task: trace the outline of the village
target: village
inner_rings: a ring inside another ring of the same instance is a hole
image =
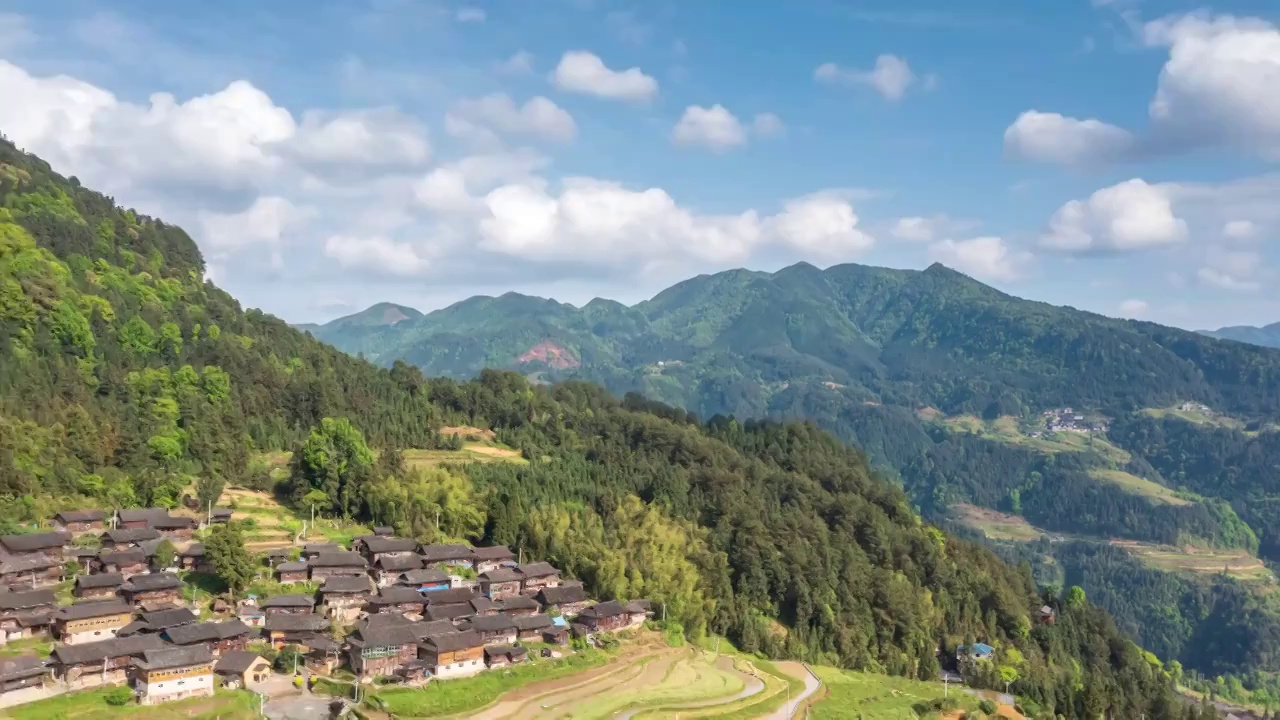
[[[1083,434],[1089,434],[1094,433],[1104,435],[1108,432],[1110,424],[1107,418],[1075,409],[1071,407],[1064,407],[1046,410],[1040,414],[1041,421],[1038,427],[1030,433],[1032,437],[1042,437],[1048,434],[1063,432],[1071,432]]]
[[[641,626],[652,613],[648,600],[591,602],[580,581],[569,579],[548,562],[519,562],[510,548],[423,543],[395,536],[384,526],[343,546],[335,543],[307,543],[263,552],[259,560],[281,589],[305,582],[316,591],[250,596],[233,604],[221,598],[201,603],[186,596],[182,573],[209,571],[202,543],[194,540],[200,527],[232,521],[232,509],[212,509],[204,519],[173,515],[166,509],[124,509],[112,514],[94,510],[62,512],[53,519],[53,530],[0,537],[0,646],[39,637],[54,643],[48,658],[28,652],[0,659],[0,708],[41,700],[55,694],[110,685],[129,687],[136,703],[147,705],[212,695],[218,687],[258,690],[278,676],[261,650],[293,648],[301,668],[312,677],[350,671],[356,683],[383,682],[418,684],[463,677],[531,660],[530,648],[545,657],[559,657],[574,638],[587,638]],[[172,567],[158,567],[157,549],[167,539],[177,550]],[[55,588],[64,587],[73,567],[69,602],[60,602]]]

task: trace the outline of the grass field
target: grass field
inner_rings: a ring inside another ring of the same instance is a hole
[[[1156,569],[1193,575],[1215,575],[1225,571],[1230,576],[1239,580],[1275,582],[1275,576],[1260,560],[1239,549],[1221,549],[1189,547],[1182,548],[1131,541],[1115,540],[1112,544],[1123,548],[1146,564]]]
[[[951,508],[952,514],[959,522],[979,530],[990,540],[1028,542],[1036,540],[1047,533],[1029,523],[1021,517],[967,504],[957,504]]]
[[[1189,505],[1193,502],[1175,494],[1174,490],[1160,484],[1120,470],[1111,470],[1095,469],[1089,474],[1096,479],[1116,484],[1128,492],[1146,497],[1158,502],[1173,505]]]
[[[1094,452],[1120,466],[1128,463],[1131,457],[1128,452],[1114,445],[1101,436],[1070,432],[1060,432],[1034,437],[1027,432],[1017,418],[1004,416],[988,421],[972,415],[962,415],[943,418],[939,421],[952,432],[975,435],[991,440],[1025,447],[1048,454],[1063,452]]]
[[[925,715],[922,711],[932,701],[943,698],[944,690],[942,683],[932,683],[874,674],[840,670],[828,667],[813,667],[814,671],[823,682],[826,693],[823,698],[812,706],[810,716],[817,720],[852,720],[856,718],[913,719]],[[959,708],[972,712],[977,710],[979,699],[953,686],[947,696],[955,699]]]
[[[1173,408],[1149,408],[1142,410],[1143,414],[1158,418],[1174,417],[1191,423],[1244,430],[1245,423],[1232,417],[1211,412],[1207,413],[1199,410],[1183,410],[1177,406]]]
[[[0,648],[0,658],[21,655],[33,654],[43,657],[48,657],[51,653],[53,645],[52,641],[47,638],[36,637],[10,641]]]
[[[210,698],[198,698],[153,706],[140,706],[132,703],[122,706],[114,706],[107,703],[105,697],[110,688],[72,693],[33,703],[0,710],[0,718],[16,720],[85,720],[103,718],[129,718],[139,720],[216,720],[249,720],[257,717],[258,699],[254,693],[223,691]]]

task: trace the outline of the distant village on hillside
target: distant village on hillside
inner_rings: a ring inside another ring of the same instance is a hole
[[[412,684],[461,677],[530,660],[531,647],[544,657],[560,657],[573,637],[585,639],[641,625],[653,613],[647,600],[592,602],[582,586],[545,561],[519,563],[510,548],[418,543],[382,527],[343,546],[329,542],[273,549],[259,558],[282,588],[304,582],[318,584],[318,590],[247,598],[233,605],[222,598],[202,607],[187,596],[179,572],[209,570],[203,543],[192,540],[202,522],[158,508],[120,510],[112,515],[92,509],[57,513],[50,531],[0,536],[0,646],[32,638],[52,640],[50,657],[22,653],[0,659],[0,708],[46,698],[52,694],[108,685],[126,685],[141,705],[212,695],[217,687],[254,689],[271,679],[271,662],[252,647],[296,649],[307,672],[324,675],[345,667],[364,683],[379,678]],[[167,539],[178,549],[172,567],[158,567],[157,548]],[[205,525],[231,522],[233,510],[216,508],[207,515]],[[58,600],[71,579],[69,603]]]
[[[1046,410],[1040,414],[1041,429],[1032,432],[1032,437],[1040,437],[1047,433],[1070,432],[1085,434],[1093,433],[1106,434],[1109,429],[1109,419],[1098,415],[1076,410],[1071,407],[1065,407]]]

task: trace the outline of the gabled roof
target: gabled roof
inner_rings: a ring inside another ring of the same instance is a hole
[[[183,516],[177,516],[167,515],[162,517],[158,517],[151,521],[151,526],[156,529],[161,530],[193,529],[198,525],[198,521],[194,518]]]
[[[201,664],[212,663],[213,659],[211,650],[207,645],[199,644],[190,646],[149,649],[143,651],[141,660],[134,663],[139,667],[150,670],[157,670],[192,666]]]
[[[285,573],[306,572],[308,568],[308,563],[304,561],[289,561],[277,565],[275,569],[277,573]]]
[[[420,640],[445,634],[455,633],[459,631],[452,621],[448,620],[436,620],[413,623],[409,628],[413,633],[415,637]]]
[[[383,536],[389,536],[394,533],[394,529],[390,526],[375,526],[371,529],[374,535]]]
[[[537,610],[540,606],[538,602],[531,598],[523,596],[516,596],[501,599],[496,604],[500,612],[505,612],[531,610]]]
[[[0,562],[0,574],[24,573],[47,569],[62,565],[62,560],[43,553],[34,553],[34,554],[12,557]]]
[[[232,516],[234,511],[229,508],[213,508],[210,515],[214,518],[223,519],[228,519]]]
[[[414,570],[422,568],[424,563],[420,555],[403,555],[378,558],[375,562],[375,567],[381,570],[394,572],[399,571],[401,572]]]
[[[444,582],[449,582],[449,577],[447,573],[442,570],[431,568],[424,568],[426,569],[413,570],[403,573],[400,577],[401,584],[413,585],[434,584]]]
[[[323,554],[339,552],[343,552],[344,548],[338,544],[334,543],[305,543],[302,552],[305,554]]]
[[[79,523],[103,521],[105,518],[105,513],[100,510],[88,509],[90,510],[71,510],[58,512],[54,517],[57,521],[64,523]]]
[[[175,574],[167,572],[134,575],[122,585],[122,590],[126,592],[142,592],[175,589],[181,587],[181,582]]]
[[[66,544],[68,538],[66,534],[59,532],[52,531],[27,534],[7,535],[0,537],[0,543],[11,552],[17,553],[24,552],[35,552],[59,548]]]
[[[321,594],[348,593],[371,593],[371,583],[367,576],[333,576],[325,579],[320,589]]]
[[[524,577],[514,569],[503,567],[482,573],[478,576],[481,581],[493,583],[510,582],[519,582]]]
[[[626,612],[633,614],[642,613],[646,613],[651,609],[651,605],[650,601],[643,599],[637,599],[625,603],[623,607]]]
[[[588,599],[583,586],[574,585],[572,586],[549,587],[540,589],[536,599],[546,605],[555,605],[584,602]]]
[[[443,620],[451,620],[474,616],[475,612],[470,603],[458,603],[456,604],[434,605],[428,605],[424,611],[424,618],[430,621]]]
[[[118,544],[131,543],[137,543],[148,540],[154,540],[160,537],[159,531],[152,527],[145,527],[141,528],[119,528],[107,530],[103,533],[103,539],[112,543]]]
[[[371,615],[368,621],[359,623],[347,639],[350,644],[356,647],[384,647],[409,645],[417,642],[418,636],[413,630],[414,623],[398,613],[392,613],[387,621],[372,620],[381,615]]]
[[[323,616],[312,614],[298,614],[274,613],[266,616],[264,623],[267,631],[296,632],[317,632],[327,630],[331,622]]]
[[[504,631],[515,630],[517,626],[511,617],[502,615],[496,615],[492,616],[481,616],[475,617],[470,620],[469,628],[479,632],[500,632]]]
[[[312,608],[315,604],[315,600],[312,595],[300,594],[285,594],[271,597],[259,604],[263,608]]]
[[[595,618],[612,617],[629,613],[619,601],[606,601],[589,607],[583,610],[580,614],[580,618]]]
[[[197,622],[198,618],[192,611],[186,608],[172,608],[163,610],[139,613],[139,618],[152,629],[158,630],[185,625]]]
[[[339,551],[320,554],[307,561],[310,567],[367,567],[367,560],[358,553],[347,551]]]
[[[410,552],[417,551],[418,543],[411,539],[387,537],[374,535],[365,537],[362,542],[366,550],[371,553]]]
[[[422,547],[421,553],[425,562],[430,563],[464,560],[470,560],[474,557],[472,548],[466,545],[458,544],[435,544]]]
[[[205,556],[206,552],[204,543],[196,542],[190,544],[184,549],[177,554],[181,557],[201,557]]]
[[[170,512],[164,508],[136,508],[134,509],[122,509],[118,511],[119,521],[123,523],[129,522],[148,521],[161,517],[166,517]]]
[[[511,618],[518,630],[522,631],[543,630],[552,628],[554,624],[550,616],[543,614],[531,615],[533,616],[515,617]]]
[[[189,645],[194,643],[218,641],[249,634],[252,630],[237,618],[221,622],[210,622],[198,623],[169,628],[165,630],[165,634],[171,642],[177,645]]]
[[[479,647],[483,645],[483,641],[477,633],[469,631],[437,635],[429,637],[422,644],[439,652],[446,652]]]
[[[488,547],[478,547],[473,549],[474,556],[476,560],[500,561],[505,560],[514,559],[515,555],[508,547],[502,546],[490,546]]]
[[[387,628],[396,628],[402,631],[415,623],[401,613],[395,612],[371,614],[356,623],[354,632],[362,632],[368,630],[377,630]]]
[[[423,597],[428,605],[441,605],[461,603],[468,603],[476,594],[469,588],[449,588],[423,593]]]
[[[124,638],[119,638],[83,644],[55,646],[52,652],[53,659],[63,665],[74,665],[99,662],[104,659],[140,654],[147,650],[153,650],[165,647],[165,641],[157,634],[142,634]]]
[[[0,659],[0,681],[5,681],[31,677],[43,674],[47,668],[46,659],[32,655],[24,655]]]
[[[509,645],[486,646],[484,652],[487,661],[491,661],[496,658],[501,657],[506,657],[509,661],[513,661],[526,658],[528,653],[527,648]]]
[[[145,564],[147,560],[145,553],[138,549],[125,549],[127,550],[109,551],[104,551],[99,554],[99,559],[104,565],[127,566],[139,564]]]
[[[133,615],[133,606],[118,600],[106,600],[81,602],[60,608],[54,616],[59,620],[78,620],[112,615],[125,614]]]
[[[75,584],[76,588],[90,589],[114,587],[120,587],[124,582],[123,574],[116,572],[110,573],[103,573],[88,575],[80,575],[76,577]]]
[[[559,575],[560,571],[550,564],[546,562],[534,562],[517,566],[517,570],[524,579],[547,577]]]
[[[23,610],[54,605],[58,602],[53,590],[27,590],[29,591],[0,592],[0,611],[6,611]]]
[[[481,595],[471,598],[468,602],[477,614],[483,614],[497,607],[497,604],[485,596]]]
[[[421,604],[425,602],[422,594],[410,587],[404,586],[388,586],[380,589],[377,595],[370,599],[370,603],[381,605],[416,604]]]
[[[262,656],[254,652],[243,650],[231,650],[223,653],[214,668],[215,673],[241,675],[249,669],[260,660],[266,661]]]

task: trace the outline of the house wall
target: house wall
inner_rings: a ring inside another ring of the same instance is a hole
[[[212,696],[213,692],[213,676],[209,665],[196,666],[198,667],[147,673],[138,679],[135,688],[140,694],[141,704],[148,705],[194,697]]]
[[[58,633],[64,643],[70,645],[109,639],[115,637],[118,630],[133,621],[131,613],[57,623]]]
[[[515,642],[518,634],[514,628],[508,631],[491,632],[481,633],[485,645],[488,646],[511,644]]]
[[[178,603],[180,597],[178,588],[169,590],[151,591],[146,591],[133,593],[125,592],[126,600],[136,605],[146,603]]]
[[[435,665],[432,671],[434,676],[443,679],[472,676],[486,669],[484,659],[483,648],[478,647],[443,653],[435,658]]]
[[[82,590],[74,590],[73,595],[79,599],[103,599],[115,597],[119,588],[117,587],[104,587],[100,588],[90,588]]]
[[[508,582],[482,583],[482,588],[490,599],[495,600],[503,598],[510,597],[520,594],[521,586],[520,581],[512,581]]]

